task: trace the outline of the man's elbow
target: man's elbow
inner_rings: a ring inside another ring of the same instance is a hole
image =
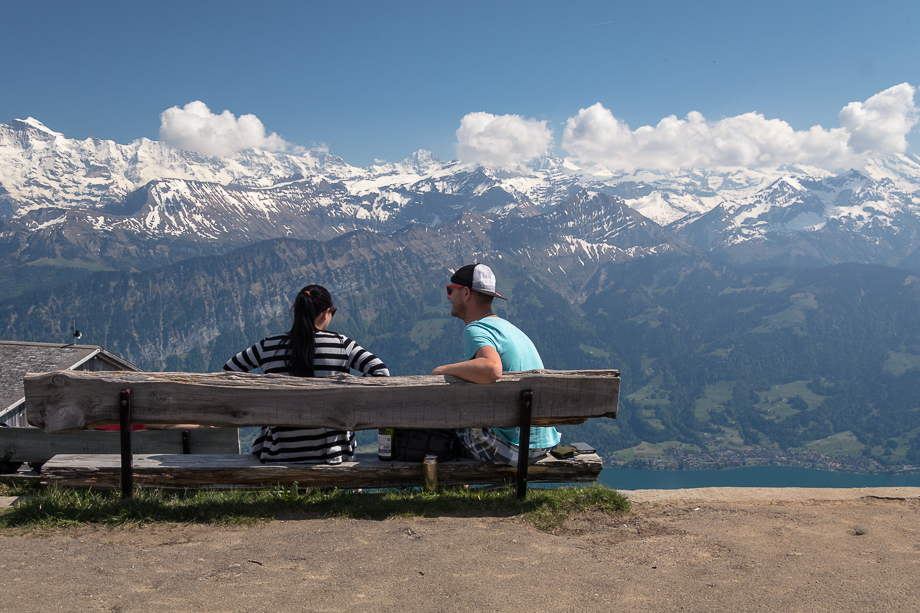
[[[487,374],[489,378],[489,382],[493,382],[499,380],[502,375],[502,369],[501,364],[497,365],[498,366],[493,366]]]

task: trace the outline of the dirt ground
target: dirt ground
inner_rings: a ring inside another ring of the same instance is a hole
[[[860,490],[709,488],[689,490],[623,492],[633,501],[634,515],[615,517],[592,515],[576,516],[554,534],[542,533],[515,517],[456,517],[394,519],[385,521],[285,519],[249,528],[221,528],[199,525],[155,525],[138,529],[85,528],[42,533],[0,532],[0,611],[229,611],[440,611],[587,612],[599,610],[732,612],[765,611],[797,612],[908,611],[920,609],[920,488],[879,488]]]

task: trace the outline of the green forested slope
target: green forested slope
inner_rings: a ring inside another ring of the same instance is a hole
[[[619,368],[623,375],[620,417],[563,429],[568,440],[586,439],[608,456],[636,446],[648,453],[670,446],[692,451],[731,449],[811,450],[868,457],[890,464],[920,463],[920,275],[907,271],[859,264],[809,269],[738,269],[696,257],[659,257],[595,267],[589,281],[565,290],[567,276],[557,272],[550,285],[528,262],[486,243],[466,242],[450,249],[433,244],[359,233],[333,242],[270,240],[227,255],[193,259],[160,269],[135,273],[99,273],[77,283],[0,302],[4,338],[40,341],[63,340],[71,318],[76,317],[87,343],[101,344],[151,370],[217,370],[231,355],[267,334],[288,329],[287,308],[296,289],[314,281],[332,288],[339,310],[332,328],[354,338],[384,359],[394,374],[426,373],[439,364],[462,359],[460,322],[449,317],[444,287],[450,271],[477,251],[496,269],[502,291],[512,299],[496,307],[534,339],[549,369]],[[574,295],[588,296],[579,304]]]

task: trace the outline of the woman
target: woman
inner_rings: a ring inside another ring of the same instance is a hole
[[[326,330],[337,310],[327,289],[318,285],[308,285],[299,292],[291,308],[293,323],[289,333],[269,336],[231,358],[222,368],[226,371],[246,372],[260,367],[265,374],[272,373],[303,377],[320,377],[357,370],[372,376],[389,376],[389,372],[382,361],[347,337]],[[354,432],[316,428],[282,427],[265,426],[261,430],[249,451],[263,462],[312,463],[336,464],[354,460],[355,446]]]

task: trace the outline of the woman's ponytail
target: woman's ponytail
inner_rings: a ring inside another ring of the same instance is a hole
[[[317,330],[315,323],[317,316],[327,309],[333,307],[331,296],[324,287],[317,285],[308,285],[299,291],[291,307],[292,326],[287,335],[287,345],[289,349],[287,364],[291,376],[310,377],[314,376],[315,334]]]

